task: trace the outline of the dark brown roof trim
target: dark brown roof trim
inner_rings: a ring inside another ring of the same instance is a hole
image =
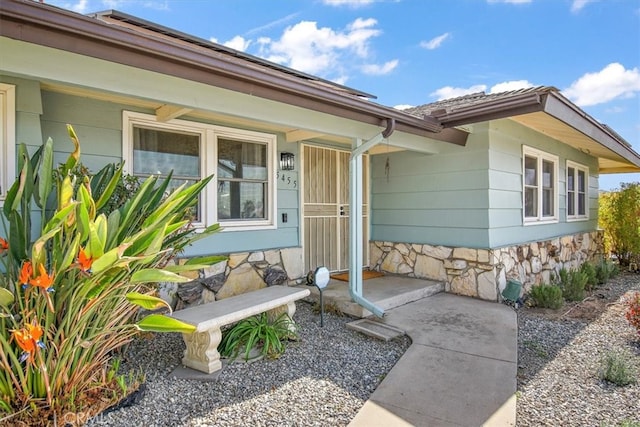
[[[508,117],[539,111],[542,109],[542,99],[540,94],[534,92],[532,93],[526,93],[506,98],[498,98],[481,103],[477,103],[470,105],[462,106],[451,111],[444,109],[431,111],[431,116],[442,122],[443,126],[447,127],[451,127]]]
[[[93,18],[29,0],[4,0],[0,9],[0,35],[19,40],[178,77],[353,120],[385,128],[388,119],[396,120],[396,131],[404,132],[460,145],[466,145],[467,133],[456,129],[443,131],[443,127],[437,119],[430,117],[421,118],[350,95],[345,94],[329,87],[223,53],[205,49],[195,45],[191,47],[183,43],[114,25],[110,25]]]
[[[572,103],[558,92],[552,92],[545,98],[544,108],[544,112],[566,123],[585,135],[591,138],[610,150],[628,160],[636,166],[640,168],[640,154],[634,151],[629,143],[614,132],[610,131],[610,128],[600,123]]]
[[[86,15],[109,23],[110,20],[121,22],[151,31],[160,35],[180,40],[214,51],[237,57],[237,58],[282,72],[297,77],[311,81],[320,82],[344,92],[356,96],[372,99],[377,99],[375,95],[371,94],[352,88],[306,73],[236,50],[223,45],[176,30],[152,22],[117,10],[109,10]]]
[[[632,149],[631,145],[615,132],[608,127],[600,123],[563,96],[557,88],[549,86],[540,86],[514,91],[495,94],[488,94],[478,93],[441,101],[417,107],[410,110],[414,114],[420,114],[433,117],[442,123],[447,128],[486,121],[513,117],[524,114],[538,112],[543,112],[567,124],[638,167],[640,167],[640,155]]]

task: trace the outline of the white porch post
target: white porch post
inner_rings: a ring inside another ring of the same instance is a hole
[[[382,317],[385,311],[363,297],[362,271],[363,259],[363,214],[362,210],[363,194],[363,188],[362,177],[363,169],[362,154],[369,147],[375,145],[382,139],[382,135],[378,135],[363,145],[360,138],[354,140],[349,165],[350,212],[349,217],[350,224],[349,279],[350,293],[355,302],[359,304],[377,316]]]

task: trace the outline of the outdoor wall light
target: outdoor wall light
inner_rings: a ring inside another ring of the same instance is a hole
[[[282,152],[280,156],[280,170],[291,171],[289,170],[294,170],[295,162],[295,157],[293,153],[287,152]]]

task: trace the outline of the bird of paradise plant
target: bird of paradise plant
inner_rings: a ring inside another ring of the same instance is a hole
[[[191,332],[193,327],[161,314],[152,314],[139,319],[140,307],[151,311],[167,304],[153,295],[150,284],[167,281],[180,282],[188,281],[179,273],[200,268],[222,260],[218,257],[193,259],[183,265],[175,265],[169,262],[188,245],[219,230],[217,224],[195,234],[187,217],[211,177],[189,186],[182,186],[167,194],[169,179],[147,178],[121,207],[110,210],[105,208],[123,175],[121,165],[108,165],[94,175],[75,167],[80,159],[80,144],[72,126],[66,126],[75,148],[66,162],[53,172],[53,144],[50,138],[30,157],[25,145],[18,146],[18,178],[9,191],[2,207],[0,238],[0,400],[0,417],[26,416],[33,425],[44,414],[61,414],[67,410],[100,411],[100,407],[89,408],[88,396],[106,387],[113,377],[107,374],[116,351],[131,340],[139,330]]]

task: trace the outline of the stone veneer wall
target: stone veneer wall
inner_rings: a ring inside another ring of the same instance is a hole
[[[159,287],[159,295],[168,302],[176,309],[222,299],[273,285],[290,284],[297,284],[304,275],[303,268],[303,255],[302,248],[295,247],[262,251],[228,254],[228,260],[198,271],[182,274],[192,280],[186,283],[161,283]]]
[[[603,231],[593,231],[541,241],[493,249],[475,249],[375,241],[370,242],[370,268],[378,271],[444,282],[447,292],[479,298],[484,300],[499,301],[508,279],[513,279],[523,283],[524,291],[528,292],[533,285],[550,282],[563,267],[567,269],[578,268],[583,262],[597,259],[603,252]]]

